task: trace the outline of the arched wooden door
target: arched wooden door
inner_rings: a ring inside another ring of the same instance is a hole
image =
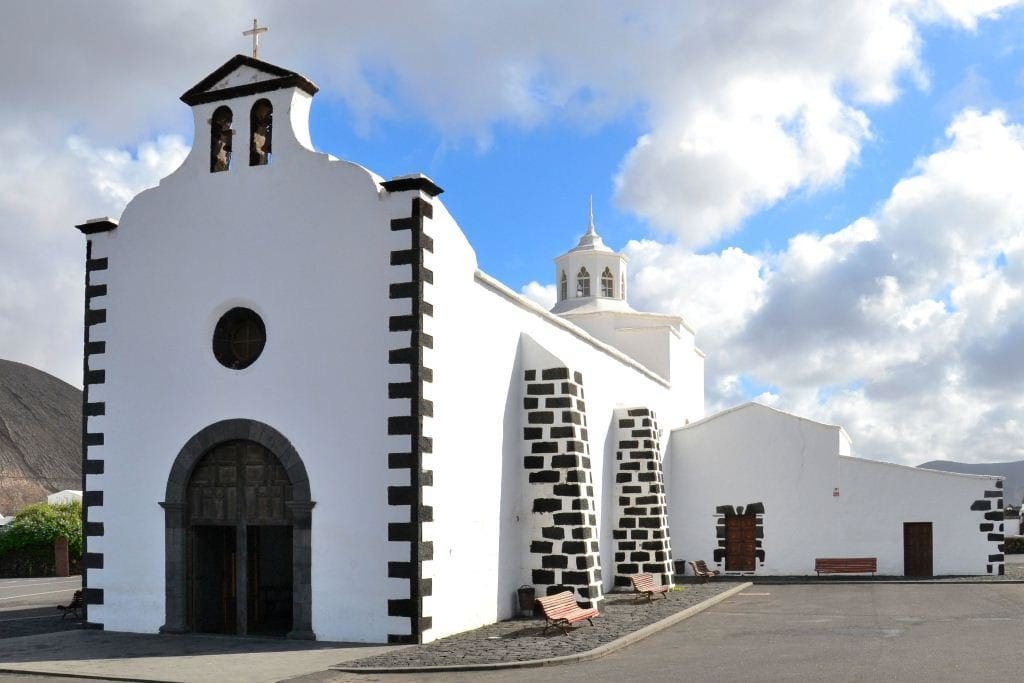
[[[223,633],[285,635],[292,629],[293,577],[293,524],[289,504],[292,500],[292,485],[285,469],[275,455],[265,447],[252,441],[234,440],[214,446],[196,463],[186,489],[186,546],[188,627],[193,631]]]

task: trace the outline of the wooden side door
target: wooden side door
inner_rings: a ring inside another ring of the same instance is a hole
[[[731,515],[725,517],[726,537],[725,571],[755,571],[756,551],[756,515]]]
[[[904,576],[924,577],[933,575],[932,522],[916,522],[914,523],[904,523]]]

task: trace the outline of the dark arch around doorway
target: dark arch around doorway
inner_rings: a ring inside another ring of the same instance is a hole
[[[192,472],[202,457],[219,444],[239,440],[249,441],[259,444],[275,455],[286,471],[292,487],[292,500],[287,504],[293,521],[292,542],[293,611],[292,628],[287,637],[302,639],[315,639],[311,624],[311,513],[315,503],[311,499],[308,475],[300,456],[286,437],[268,425],[250,419],[229,419],[209,425],[190,438],[177,455],[169,475],[164,501],[160,503],[165,512],[165,623],[160,630],[169,633],[180,633],[189,631],[187,619],[187,576],[186,553],[187,532],[186,495]]]

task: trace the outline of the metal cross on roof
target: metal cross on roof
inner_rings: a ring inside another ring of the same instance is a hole
[[[253,43],[252,50],[252,55],[254,59],[258,59],[259,35],[268,31],[268,27],[259,27],[257,19],[254,18],[253,23],[253,28],[250,30],[243,31],[242,35],[247,36],[251,35]]]

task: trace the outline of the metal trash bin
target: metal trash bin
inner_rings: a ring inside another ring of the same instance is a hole
[[[683,576],[686,572],[685,568],[686,562],[682,559],[675,559],[674,562],[675,575],[679,576]]]
[[[527,617],[532,617],[535,600],[535,588],[531,585],[524,584],[517,589],[518,601],[520,616]]]

